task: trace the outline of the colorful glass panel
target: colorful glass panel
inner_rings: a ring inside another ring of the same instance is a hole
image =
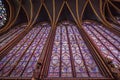
[[[14,77],[32,77],[33,73],[34,70],[37,62],[40,57],[42,51],[46,41],[51,28],[49,24],[46,24],[42,25],[41,23],[41,25],[34,27],[20,42],[5,56],[0,62],[0,75],[1,77],[5,76]]]
[[[24,30],[25,26],[26,25],[23,25],[19,27],[17,26],[14,28],[9,30],[7,33],[0,36],[0,50],[7,45],[7,43],[11,42],[12,40]]]
[[[120,30],[120,26],[119,26],[115,24],[111,23],[111,26],[119,30]]]
[[[101,25],[95,23],[89,22],[85,22],[83,25],[84,30],[86,31],[89,36],[93,41],[94,43],[101,52],[101,54],[105,57],[109,58],[114,62],[112,63],[116,66],[114,67],[120,67],[120,37],[116,36],[116,35],[105,28]]]
[[[6,9],[2,1],[3,0],[0,0],[0,28],[5,25],[5,24],[7,20],[7,16]]]
[[[104,77],[101,74],[101,73],[90,52],[80,34],[76,26],[68,22],[65,22],[61,23],[61,24],[57,26],[56,33],[53,46],[51,58],[50,63],[48,74],[48,77],[73,77],[73,74],[75,71],[76,77]],[[76,70],[73,70],[74,69]]]

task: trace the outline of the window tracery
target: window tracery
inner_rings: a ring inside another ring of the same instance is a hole
[[[75,71],[76,77],[104,77],[101,74],[101,73],[90,52],[78,30],[75,25],[72,24],[68,22],[64,22],[57,26],[57,28],[56,33],[53,46],[52,54],[49,67],[48,76],[49,77],[73,77],[73,74]],[[73,70],[74,67],[74,72]]]
[[[26,26],[27,25],[22,25],[18,27],[19,26],[17,26],[12,29],[11,29],[6,33],[0,36],[0,49],[2,49],[4,47],[11,41],[18,35],[23,31]]]
[[[3,0],[0,0],[0,28],[5,25],[5,24],[7,20],[7,16],[6,9],[2,1]]]
[[[116,68],[120,67],[120,37],[119,37],[105,28],[101,25],[97,24],[93,22],[84,22],[83,25],[84,30],[86,31],[89,36],[93,41],[93,42],[101,52],[101,53],[103,56],[112,60],[114,65],[116,66],[114,67],[118,67]]]
[[[19,43],[11,50],[9,52],[0,62],[0,76],[2,77],[6,76],[9,77],[7,76],[12,77],[28,77],[26,78],[32,77],[33,73],[33,72],[35,69],[36,64],[40,56],[46,41],[51,28],[49,24],[44,25],[40,24],[42,25],[39,25],[33,28]]]

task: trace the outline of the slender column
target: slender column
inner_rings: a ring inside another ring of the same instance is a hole
[[[46,52],[43,52],[40,60],[41,60],[42,64],[40,71],[39,78],[40,79],[46,78],[48,74],[49,65],[50,63],[50,59],[52,54],[50,53],[52,53],[53,43],[56,29],[54,26],[56,25],[54,25],[51,30],[49,34],[50,34],[47,41],[46,45],[46,49],[45,47],[44,50]]]
[[[40,30],[37,32],[38,34],[35,34],[35,35],[32,41],[30,42],[25,50],[25,52],[24,50],[22,54],[19,59],[19,61],[18,59],[16,63],[8,74],[9,76],[11,74],[13,70],[17,65],[21,59],[22,58],[29,47],[35,39],[36,37],[39,33],[40,31]]]
[[[24,30],[18,35],[9,43],[3,48],[0,50],[0,59],[1,59],[14,47],[26,34],[31,30],[26,31],[26,29]]]
[[[89,38],[88,35],[87,36],[83,29],[81,30],[80,31],[80,32],[82,36],[85,41],[85,42],[87,45],[91,52],[91,54],[95,60],[95,61],[99,67],[101,71],[104,76],[109,77],[111,76],[112,78],[112,76],[109,70],[106,66],[105,62],[103,62],[103,57],[102,59],[99,53],[98,55],[99,51],[93,47],[95,47],[95,46],[92,42],[91,44],[91,39],[87,39]]]
[[[95,32],[92,32],[89,28],[88,26],[88,28],[96,38],[100,41],[102,45],[104,45],[109,52],[111,52],[111,53],[120,63],[120,61],[117,57],[116,58],[114,54],[112,54],[112,53],[102,42],[94,33]]]
[[[80,45],[78,45],[80,52],[81,57],[82,55],[82,59],[86,69],[86,71],[89,77],[90,77],[90,76],[87,65],[86,66],[85,60],[83,56],[82,52],[80,48]],[[73,31],[76,41],[77,44],[79,44],[76,36],[74,31]],[[72,28],[71,26],[72,30],[74,29]]]
[[[103,37],[110,43],[119,51],[120,51],[120,49],[117,47],[112,43],[103,35],[96,29],[94,28],[95,27],[91,25],[99,34]],[[104,32],[104,31],[103,30],[103,32]],[[110,35],[109,34],[109,36],[110,36]]]
[[[48,28],[46,28],[43,33],[43,34],[40,38],[37,45],[36,45],[34,50],[29,59],[25,67],[24,68],[24,69],[21,74],[22,75],[28,64],[29,64],[30,60],[34,54],[35,51],[41,40],[47,29]],[[43,28],[41,28],[40,33],[42,29],[43,31]]]
[[[70,56],[71,64],[73,77],[76,77],[76,72],[74,63],[73,59],[74,61],[71,48],[70,44],[71,46],[70,42],[69,35],[67,28],[69,26],[66,26],[66,32],[68,40],[69,51],[70,53],[69,52]]]
[[[108,66],[104,60],[103,56],[101,55],[99,50],[96,49],[96,47],[92,42],[92,41],[84,30],[85,29],[80,30],[83,31],[81,33],[83,37],[83,38],[85,41],[86,43],[87,41],[87,46],[88,44],[90,51],[91,49],[91,53],[95,59],[101,70],[104,75],[104,76],[113,78],[113,76],[109,68],[108,67]],[[84,37],[83,35],[84,32]],[[98,63],[99,61],[99,65]]]
[[[62,76],[61,72],[62,68],[62,27],[60,27],[60,60],[59,73],[59,77],[61,77]]]
[[[96,49],[95,45],[93,45],[92,41],[84,30],[85,29],[77,27],[80,29],[78,29],[80,33],[83,38],[83,39],[91,52],[91,55],[93,55],[93,57],[95,60],[95,61],[99,67],[103,75],[109,77],[113,78],[112,74],[110,70],[107,65],[106,66],[104,59],[103,61],[103,57],[99,54],[101,53]],[[78,26],[82,26],[80,23]],[[99,63],[99,64],[98,65],[98,63]]]
[[[18,50],[16,50],[10,59],[5,63],[4,64],[2,68],[1,67],[0,71],[3,70],[3,69],[6,65],[13,57],[13,56],[17,55],[16,54],[24,44],[25,43],[26,43],[28,39],[26,39],[23,44],[22,43]],[[29,37],[30,39],[30,36]]]

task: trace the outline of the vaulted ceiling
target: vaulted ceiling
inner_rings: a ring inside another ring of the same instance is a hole
[[[69,20],[75,22],[76,24],[81,23],[85,20],[95,20],[104,24],[104,22],[108,23],[113,20],[110,19],[120,15],[120,0],[5,0],[6,6],[8,11],[7,11],[9,15],[8,18],[7,24],[1,29],[0,30],[0,34],[6,31],[12,27],[19,24],[26,23],[28,24],[28,27],[35,24],[41,22],[46,21],[50,23],[52,24],[50,25],[54,25],[61,21],[65,20]],[[112,22],[116,22],[115,20]]]

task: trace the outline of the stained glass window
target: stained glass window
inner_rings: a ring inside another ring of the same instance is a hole
[[[27,25],[23,25],[18,27],[17,25],[16,27],[11,29],[6,33],[0,36],[0,50],[8,44],[6,43],[8,43],[14,39],[16,39],[14,38],[18,36],[16,35],[18,35],[23,31],[26,26]]]
[[[40,56],[46,41],[51,28],[49,24],[45,23],[47,24],[43,24],[42,26],[42,24],[35,27],[21,40],[18,44],[14,47],[13,48],[0,62],[0,75],[1,77],[5,76],[10,77],[26,77],[24,78],[28,77],[26,78],[32,77],[33,73],[33,72],[35,69],[36,64]]]
[[[111,23],[111,26],[117,29],[118,30],[120,30],[120,26],[119,26],[115,24]]]
[[[111,23],[111,26],[119,30],[120,30],[120,26],[113,23]],[[120,17],[115,17],[117,22],[120,24]]]
[[[94,23],[90,22],[84,22],[83,25],[83,27],[86,32],[93,41],[93,42],[97,47],[103,56],[109,58],[114,62],[112,63],[116,66],[114,67],[120,67],[120,37],[119,37],[105,28],[103,26],[93,22]]]
[[[74,77],[72,76],[77,77],[104,77],[101,74],[101,73],[90,52],[78,30],[76,26],[68,22],[65,22],[61,23],[61,24],[57,26],[56,33],[53,46],[51,58],[49,67],[48,76],[49,77]],[[74,76],[75,75],[77,76]]]
[[[118,23],[120,24],[120,17],[115,17]]]
[[[4,27],[4,23],[5,24],[7,20],[7,16],[6,9],[2,1],[3,0],[0,0],[0,29],[3,25]]]

